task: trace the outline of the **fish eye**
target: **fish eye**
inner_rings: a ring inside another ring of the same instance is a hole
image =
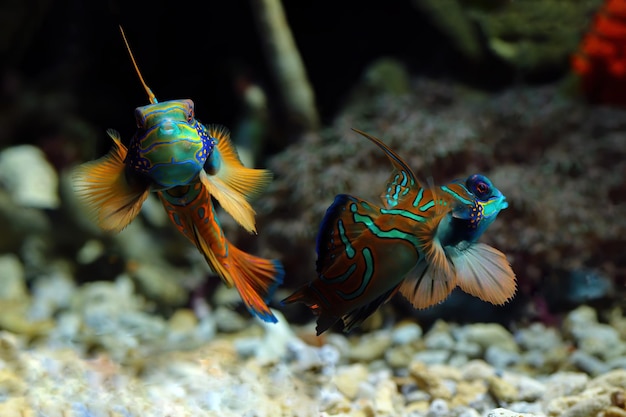
[[[187,118],[187,122],[191,123],[192,122],[194,118],[194,114],[193,110],[190,110],[188,113]]]
[[[475,186],[476,190],[479,194],[485,194],[489,192],[489,187],[486,183],[481,181],[482,182],[477,182]]]
[[[471,192],[475,195],[480,199],[486,199],[490,197],[492,193],[492,188],[490,182],[486,178],[481,175],[474,175],[469,177],[467,181],[467,185]]]

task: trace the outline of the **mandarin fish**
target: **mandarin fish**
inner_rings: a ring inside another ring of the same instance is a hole
[[[443,186],[425,186],[417,180],[413,172],[398,155],[380,140],[364,132],[353,129],[381,148],[392,162],[394,169],[385,192],[381,195],[382,207],[350,195],[342,194],[337,196],[323,218],[317,238],[317,278],[303,286],[285,299],[282,303],[303,302],[318,316],[316,329],[318,336],[341,319],[346,332],[358,325],[398,292],[408,299],[415,308],[422,309],[443,302],[457,285],[464,291],[481,299],[500,306],[515,296],[516,276],[503,253],[477,240],[507,204],[505,197],[486,177],[478,174],[472,175],[464,182],[457,180]]]
[[[102,158],[80,165],[74,173],[74,188],[94,221],[105,231],[120,232],[135,218],[150,192],[156,192],[171,221],[181,233],[197,247],[213,270],[229,288],[235,286],[248,310],[254,315],[269,323],[278,321],[267,304],[277,286],[282,282],[284,271],[279,260],[268,260],[243,252],[226,239],[212,203],[212,196],[247,231],[255,233],[255,212],[248,201],[262,192],[272,179],[268,170],[246,168],[242,164],[225,128],[217,125],[205,126],[195,118],[193,100],[187,99],[159,102],[144,81],[132,53],[124,32],[120,26],[121,33],[134,67],[151,103],[135,109],[137,128],[128,148],[122,144],[119,133],[109,128],[107,132],[114,142],[111,151]]]

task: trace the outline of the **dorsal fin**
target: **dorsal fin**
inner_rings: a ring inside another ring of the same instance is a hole
[[[422,188],[422,184],[417,180],[413,172],[400,156],[379,139],[360,130],[353,128],[351,129],[370,140],[383,150],[392,163],[394,168],[391,176],[387,183],[386,191],[380,194],[386,208],[390,209],[395,207],[409,195],[414,198],[416,193]]]
[[[145,82],[140,71],[135,59],[124,31],[121,25],[118,25],[124,42],[132,62],[140,81],[142,84],[148,96],[148,98],[151,104],[155,104],[158,103],[156,97],[152,91]]]

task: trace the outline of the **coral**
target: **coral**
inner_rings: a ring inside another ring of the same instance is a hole
[[[589,101],[615,105],[626,106],[626,36],[626,2],[622,0],[605,0],[604,4],[595,15],[592,24],[580,45],[578,52],[573,55],[571,63],[573,71],[579,75],[582,89]]]

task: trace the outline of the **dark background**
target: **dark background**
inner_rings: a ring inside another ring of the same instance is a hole
[[[125,139],[134,130],[133,108],[147,103],[147,98],[132,67],[117,26],[122,23],[145,80],[160,100],[191,98],[196,102],[196,115],[205,123],[218,122],[232,127],[241,110],[240,84],[248,79],[262,86],[268,94],[275,122],[280,125],[283,111],[273,99],[276,93],[274,82],[263,54],[261,38],[254,21],[249,0],[192,2],[138,1],[31,1],[4,5],[5,32],[2,64],[4,105],[12,105],[11,95],[30,85],[38,91],[52,90],[66,92],[69,103],[62,103],[101,133],[111,126],[119,130]],[[477,67],[465,61],[410,1],[286,1],[282,3],[316,95],[317,105],[324,125],[331,121],[366,65],[381,56],[393,56],[406,64],[412,74],[454,79],[489,89],[497,89],[511,81],[513,74],[497,61],[488,56]],[[31,142],[40,135],[35,125],[24,129],[17,129],[14,135],[0,137],[13,143]],[[108,149],[108,141],[102,133],[98,153]],[[51,126],[38,126],[45,131]]]

